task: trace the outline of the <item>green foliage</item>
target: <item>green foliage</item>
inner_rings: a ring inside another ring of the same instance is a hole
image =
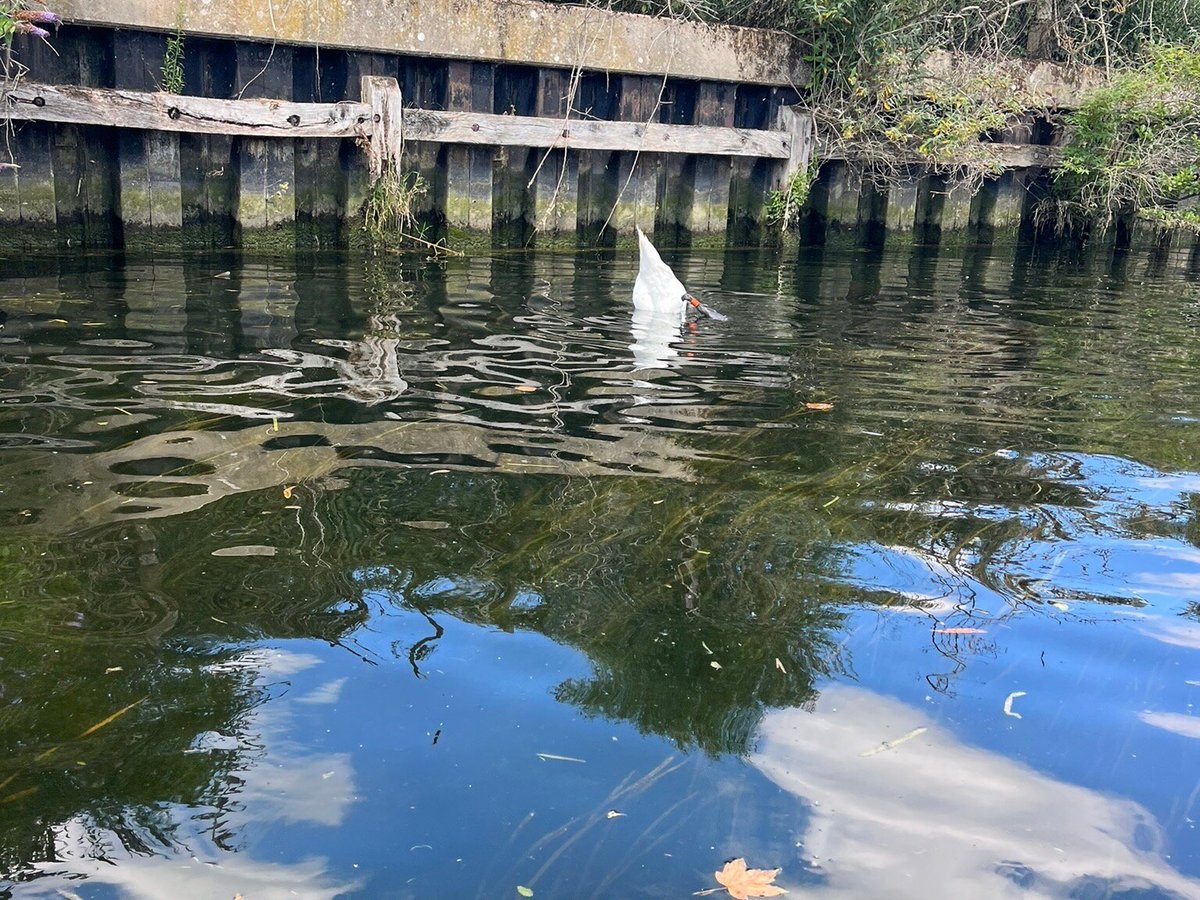
[[[177,27],[175,34],[168,38],[161,71],[161,87],[164,92],[175,94],[182,94],[184,87],[184,71],[183,67],[184,51],[184,36],[181,28]]]
[[[437,249],[427,238],[427,229],[418,219],[416,213],[417,201],[427,193],[427,185],[419,173],[402,173],[389,163],[375,180],[364,204],[362,227],[368,242],[375,248],[408,248],[419,246]]]
[[[1091,93],[1081,107],[1067,118],[1068,139],[1055,180],[1055,199],[1077,216],[1107,221],[1118,215],[1145,212],[1162,221],[1183,217],[1179,205],[1200,196],[1200,49],[1175,45],[1149,45],[1136,65],[1115,74],[1105,86]]]
[[[769,196],[766,208],[766,219],[773,224],[781,224],[785,226],[793,222],[808,199],[812,186],[816,179],[820,164],[812,160],[807,168],[797,173],[788,185],[781,189],[773,190]]]

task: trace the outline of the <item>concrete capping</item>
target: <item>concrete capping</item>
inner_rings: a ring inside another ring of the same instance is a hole
[[[567,68],[575,67],[623,73],[663,75],[680,78],[779,85],[802,84],[808,78],[798,42],[782,32],[696,23],[526,0],[293,0],[284,4],[270,0],[207,0],[199,4],[178,4],[152,0],[59,0],[53,7],[68,23],[169,32],[181,27],[185,34],[390,53]]]
[[[925,75],[935,80],[943,79],[955,72],[987,72],[991,79],[1009,79],[1050,108],[1065,109],[1078,108],[1082,99],[1090,92],[1105,84],[1105,74],[1102,68],[1090,66],[1070,66],[1042,60],[1007,59],[993,62],[968,54],[955,54],[948,51],[938,51],[930,54],[923,65]]]

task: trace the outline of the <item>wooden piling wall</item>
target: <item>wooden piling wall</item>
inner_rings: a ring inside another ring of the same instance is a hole
[[[61,0],[69,22],[46,43],[18,36],[13,45],[27,83],[151,92],[161,90],[169,43],[181,33],[184,96],[309,104],[360,103],[364,76],[394,78],[406,109],[426,113],[478,114],[485,131],[499,121],[563,121],[563,134],[587,131],[589,123],[624,122],[625,143],[573,146],[464,143],[465,138],[420,140],[438,132],[416,128],[404,145],[399,168],[423,187],[415,206],[424,236],[456,247],[611,246],[641,228],[663,244],[757,245],[775,240],[766,205],[795,153],[681,152],[642,137],[659,126],[715,126],[745,143],[747,134],[769,132],[775,139],[806,75],[799,50],[783,35],[512,0],[426,0],[298,2],[279,13],[269,0],[208,0],[203,18],[180,7],[143,0]],[[26,121],[9,119],[0,182],[0,222],[11,242],[72,247],[206,246],[268,249],[336,247],[350,242],[372,183],[361,137],[199,133],[53,121]],[[801,243],[903,244],[1014,241],[1029,231],[1029,189],[1047,164],[1046,147],[1029,146],[1002,175],[973,191],[919,168],[886,187],[841,159],[823,162],[802,216]],[[1013,151],[1047,137],[1034,128],[1016,128],[1004,138]]]

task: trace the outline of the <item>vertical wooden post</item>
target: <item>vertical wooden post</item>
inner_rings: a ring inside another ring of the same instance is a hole
[[[179,135],[168,132],[122,130],[118,132],[119,210],[127,245],[151,241],[161,241],[167,234],[182,227],[183,219]],[[142,32],[114,32],[115,87],[149,91],[159,90],[167,42],[166,36]]]
[[[284,138],[267,139],[242,137],[236,143],[239,184],[236,220],[243,229],[260,230],[295,223],[295,145],[293,140]],[[286,46],[238,42],[236,46],[236,84],[239,97],[249,98],[291,99],[293,84],[293,50]]]
[[[648,233],[654,233],[658,172],[660,162],[660,154],[631,150],[620,152],[618,159],[617,187],[618,195],[611,214],[610,225],[619,234],[630,234],[636,226]],[[630,121],[644,124],[657,120],[658,104],[663,79],[647,76],[623,75],[621,82],[621,95],[618,118],[622,121]]]
[[[602,227],[607,220],[615,202],[617,187],[616,153],[605,150],[578,151],[578,180],[577,231],[581,243],[613,243],[615,231],[603,231]],[[617,105],[612,83],[612,77],[608,73],[590,72],[580,77],[575,100],[575,108],[582,116],[602,120],[612,120],[616,117]]]
[[[1017,241],[1024,216],[1028,195],[1026,186],[1027,170],[1011,170],[1003,173],[998,179],[995,202],[992,211],[993,242],[1013,243]]]
[[[940,225],[940,243],[963,243],[968,235],[972,218],[973,194],[968,185],[960,182],[946,182]]]
[[[813,120],[811,115],[800,112],[793,107],[784,105],[777,112],[775,124],[776,129],[787,133],[790,156],[778,167],[772,186],[775,190],[787,190],[795,176],[807,169],[811,159],[814,142]]]
[[[444,224],[444,210],[439,203],[445,196],[445,169],[440,163],[442,144],[422,141],[409,141],[404,147],[404,162],[399,171],[416,173],[424,181],[426,192],[415,200],[415,212],[422,226],[432,238]],[[428,59],[408,57],[400,60],[400,83],[405,104],[421,109],[442,110],[446,108],[446,86],[447,62]]]
[[[477,233],[486,233],[492,229],[493,209],[492,169],[494,150],[481,146],[448,146],[446,150],[446,195],[445,208],[448,228]],[[453,61],[448,64],[447,85],[447,106],[449,110],[492,112],[495,83],[495,68],[492,64]]]
[[[38,122],[14,123],[8,151],[0,155],[0,161],[13,167],[0,169],[0,224],[7,226],[21,225],[23,241],[43,230],[49,236],[56,223],[55,184],[53,166],[51,124]]]
[[[859,229],[860,202],[863,188],[861,175],[856,174],[844,160],[829,164],[827,177],[825,210],[827,242],[852,243],[857,241]]]
[[[695,160],[692,203],[689,219],[689,229],[693,234],[724,239],[728,222],[730,181],[732,170],[730,157],[702,156]],[[734,118],[735,86],[727,83],[703,82],[700,86],[696,105],[695,124],[732,127]]]
[[[355,140],[344,139],[338,149],[346,184],[344,214],[345,219],[355,219],[360,215],[374,177],[368,165],[364,165],[363,153]],[[365,80],[370,77],[384,77],[396,81],[399,71],[398,57],[380,54],[350,51],[346,57],[345,99],[367,102]],[[395,110],[401,109],[397,100]]]
[[[551,150],[537,152],[534,212],[535,240],[540,244],[552,244],[560,242],[575,242],[578,211],[578,155],[562,150]],[[538,98],[538,116],[566,119],[569,107],[570,74],[563,70],[539,69]]]
[[[687,217],[690,212],[693,159],[684,154],[662,154],[660,159],[655,218],[655,230],[660,244],[677,246],[689,242],[690,236],[687,227]],[[665,84],[660,111],[657,120],[665,124],[690,124],[694,121],[697,83],[680,79],[669,79]]]
[[[363,76],[361,80],[362,101],[370,106],[372,111],[373,130],[370,138],[368,160],[370,174],[373,179],[381,177],[389,168],[398,174],[401,170],[401,155],[403,148],[403,133],[402,96],[398,82],[394,78],[377,76]]]
[[[238,180],[233,157],[233,137],[225,135],[185,134],[180,135],[180,172],[183,224],[183,242],[188,245],[227,246],[234,242]],[[186,91],[201,96],[226,98],[234,94],[235,64],[233,47],[227,42],[190,37],[184,57]]]
[[[295,156],[297,239],[298,245],[314,248],[341,243],[341,212],[345,205],[346,179],[342,177],[339,155],[339,140],[300,138],[295,141]],[[308,47],[293,49],[293,99],[300,102],[326,102],[340,100],[346,97],[346,51]]]
[[[909,171],[893,181],[889,187],[885,223],[886,239],[889,245],[895,243],[906,244],[912,242],[917,225],[917,216],[920,197],[920,179],[917,171]]]

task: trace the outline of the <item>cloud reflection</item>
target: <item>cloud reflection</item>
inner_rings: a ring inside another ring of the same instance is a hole
[[[759,751],[749,760],[775,783],[811,805],[811,819],[803,837],[804,853],[814,858],[825,881],[805,893],[814,897],[971,898],[1106,896],[1124,891],[1149,891],[1169,897],[1200,897],[1200,881],[1182,876],[1163,856],[1163,830],[1149,812],[1138,804],[1056,780],[994,752],[965,745],[919,709],[856,687],[834,686],[825,691],[814,713],[793,709],[769,713],[762,723]],[[860,756],[919,727],[927,731],[887,751]]]
[[[291,738],[295,703],[335,697],[342,681],[336,679],[303,698],[280,697],[256,707],[237,731],[237,750],[221,751],[240,754],[232,777],[215,782],[217,796],[206,806],[167,804],[160,809],[161,821],[153,830],[134,824],[128,834],[99,826],[89,813],[82,813],[54,828],[54,861],[34,864],[44,875],[29,886],[29,896],[73,896],[66,887],[85,879],[88,886],[112,885],[125,897],[183,900],[241,895],[256,898],[333,898],[359,886],[354,881],[339,881],[328,872],[324,858],[309,858],[294,862],[270,862],[254,858],[249,852],[231,850],[238,836],[279,823],[340,827],[356,795],[353,762],[349,753],[312,753]],[[318,656],[283,649],[255,648],[209,668],[211,675],[246,673],[261,685],[273,684],[322,663]]]

